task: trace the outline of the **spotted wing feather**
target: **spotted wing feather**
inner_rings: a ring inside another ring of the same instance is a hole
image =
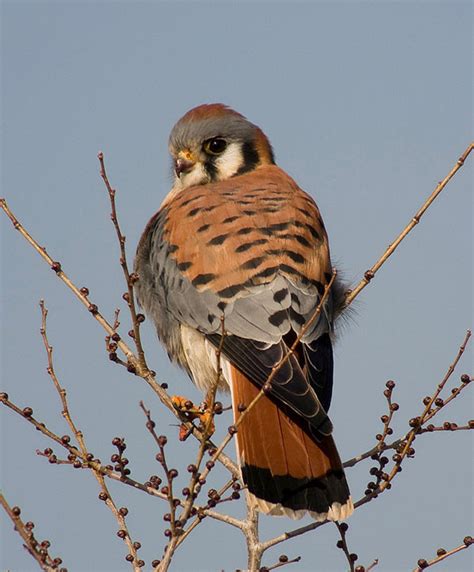
[[[157,324],[159,335],[172,358],[186,366],[177,333],[181,324],[195,328],[217,344],[223,316],[227,335],[223,348],[224,354],[258,386],[262,385],[287,348],[284,338],[293,332],[296,336],[304,323],[313,315],[331,275],[331,270],[326,233],[318,210],[313,200],[296,186],[294,181],[276,166],[266,166],[246,175],[212,184],[189,188],[167,199],[145,230],[137,250],[136,271],[142,276],[137,285],[138,299]],[[293,356],[275,377],[271,395],[306,420],[314,430],[326,435],[330,430],[330,423],[318,399],[316,381],[314,389],[306,380],[303,363]],[[309,347],[304,357],[311,372],[320,367],[310,359],[313,354],[310,344],[330,331],[334,310],[334,301],[329,297],[324,309],[301,339]]]

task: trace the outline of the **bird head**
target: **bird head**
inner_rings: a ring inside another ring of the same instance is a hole
[[[190,110],[176,123],[171,132],[169,140],[169,149],[173,162],[175,175],[174,190],[182,190],[191,186],[205,184],[230,178],[253,170],[262,165],[274,163],[273,151],[268,139],[262,131],[239,113],[222,104],[204,104]]]

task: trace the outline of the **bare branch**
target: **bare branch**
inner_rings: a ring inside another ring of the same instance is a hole
[[[78,448],[71,445],[67,439],[64,440],[46,427],[45,423],[38,421],[33,415],[33,409],[28,406],[22,409],[10,400],[8,394],[3,391],[0,395],[0,402],[22,417],[44,435],[68,450],[71,455],[82,458],[82,453]]]
[[[96,304],[92,303],[89,299],[89,291],[86,287],[78,288],[71,280],[62,269],[61,263],[53,259],[48,253],[45,247],[41,247],[36,240],[32,237],[15,216],[9,208],[5,199],[0,199],[0,206],[10,219],[14,227],[40,255],[48,264],[58,277],[74,294],[109,335],[113,335],[115,333],[113,328],[100,313]],[[132,362],[137,360],[130,348],[121,339],[117,343],[123,352]]]
[[[83,434],[76,426],[71,417],[65,389],[61,386],[55,372],[53,362],[53,349],[49,342],[46,329],[48,312],[42,300],[40,304],[42,319],[41,333],[47,354],[48,362],[48,372],[59,395],[62,403],[62,413],[70,427],[79,445],[80,450],[82,454],[82,458],[86,460],[93,459],[93,455],[88,451]],[[119,526],[118,536],[124,540],[128,547],[129,553],[126,558],[131,564],[135,572],[140,572],[144,564],[138,557],[137,552],[136,545],[131,538],[125,519],[127,512],[126,508],[118,510],[106,484],[100,467],[100,463],[97,459],[97,468],[91,467],[93,473],[100,487],[99,499],[104,501],[115,517]],[[65,436],[60,441],[65,442]]]
[[[113,325],[114,334],[110,335],[106,335],[105,339],[106,345],[106,350],[108,353],[110,360],[124,367],[128,370],[130,370],[130,364],[126,362],[119,358],[116,352],[117,348],[118,348],[117,343],[120,339],[118,331],[120,324],[119,317],[120,313],[120,309],[116,308]]]
[[[264,566],[260,568],[260,572],[269,572],[287,565],[299,562],[301,560],[301,556],[296,557],[292,559],[289,559],[287,555],[283,554],[279,557],[279,562],[271,566]]]
[[[155,424],[151,417],[150,411],[145,408],[143,402],[139,403],[147,419],[146,425],[148,430],[153,437],[160,451],[156,455],[156,460],[162,465],[167,482],[161,489],[162,493],[166,495],[169,504],[170,512],[164,515],[164,520],[170,523],[170,529],[165,530],[165,536],[171,539],[168,546],[172,543],[172,539],[181,532],[181,522],[177,521],[176,516],[176,509],[181,502],[174,498],[173,489],[173,481],[178,475],[178,471],[173,468],[169,468],[166,458],[165,449],[167,442],[167,437],[163,435],[158,436],[155,431]]]
[[[117,334],[116,329],[99,313],[97,305],[88,300],[89,290],[85,287],[79,289],[63,271],[60,263],[56,261],[47,253],[46,248],[40,246],[36,240],[30,235],[8,207],[5,199],[0,199],[0,206],[10,219],[14,227],[40,255],[50,266],[62,282],[70,289],[107,333],[115,342],[120,349],[125,355],[132,371],[144,379],[157,395],[162,403],[181,421],[186,424],[190,432],[200,441],[201,435],[199,429],[182,417],[163,386],[156,381],[155,374],[147,368],[142,367],[137,357],[126,343]],[[236,478],[240,477],[239,470],[230,458],[223,454],[218,459]],[[208,446],[214,447],[213,443],[209,441]]]
[[[40,300],[40,306],[42,318],[42,323],[40,331],[47,355],[48,364],[47,371],[61,400],[62,406],[62,415],[68,424],[85,458],[87,451],[84,442],[82,432],[77,429],[71,417],[68,406],[66,390],[61,386],[56,375],[53,362],[53,348],[49,343],[46,328],[48,311],[45,306],[44,300]],[[64,441],[64,437],[62,437],[61,441]]]
[[[115,197],[116,191],[110,184],[106,171],[103,152],[99,152],[98,157],[100,165],[100,174],[104,182],[108,192],[111,205],[111,219],[114,225],[119,243],[120,251],[120,262],[128,289],[127,294],[124,298],[126,300],[131,315],[133,327],[133,338],[135,342],[139,362],[141,369],[146,370],[148,369],[142,344],[140,334],[140,324],[144,321],[145,317],[141,314],[137,313],[136,308],[133,284],[138,279],[137,275],[129,272],[125,247],[126,239],[121,230],[117,214]]]
[[[28,422],[46,437],[52,440],[67,450],[69,454],[68,460],[59,460],[50,448],[41,451],[37,450],[37,454],[46,457],[51,464],[67,464],[79,469],[91,469],[95,471],[99,471],[103,476],[163,500],[167,500],[167,496],[154,487],[152,482],[141,483],[120,472],[114,471],[112,467],[107,465],[103,465],[89,453],[84,458],[81,451],[70,444],[70,440],[60,436],[52,431],[43,423],[38,421],[33,415],[33,411],[31,407],[20,408],[9,399],[8,394],[4,393],[0,393],[0,403],[5,405]],[[195,505],[197,510],[201,513],[201,517],[208,516],[215,519],[238,527],[241,522],[226,515],[222,515],[205,507]],[[221,490],[223,494],[231,485],[237,483],[233,478]]]
[[[343,550],[347,561],[349,565],[350,572],[355,572],[355,563],[357,560],[357,554],[350,552],[348,546],[346,536],[347,531],[349,527],[347,523],[343,522],[344,523],[334,522],[339,532],[340,536],[340,540],[335,544],[338,548]]]
[[[471,536],[467,536],[463,539],[463,543],[459,546],[448,551],[440,547],[437,551],[437,556],[431,560],[419,559],[417,567],[413,569],[413,572],[421,572],[426,569],[463,550],[470,547],[474,544],[474,540]]]
[[[470,430],[474,429],[474,420],[470,420],[467,424],[459,426],[457,423],[448,421],[444,422],[442,426],[434,426],[430,424],[425,428],[421,428],[419,432],[420,434],[425,433],[437,432],[444,431],[459,431]]]
[[[404,239],[419,222],[424,213],[428,209],[450,180],[463,165],[465,161],[474,148],[474,143],[470,143],[469,145],[459,158],[455,165],[444,179],[440,181],[432,193],[424,203],[405,228],[394,241],[389,246],[384,253],[370,269],[365,272],[364,277],[357,285],[354,289],[348,291],[346,295],[345,305],[349,306],[359,294],[370,282],[381,267],[394,252],[399,245]]]
[[[24,542],[24,547],[36,561],[41,569],[46,572],[62,572],[63,568],[59,568],[62,563],[62,559],[58,557],[53,559],[49,553],[50,543],[47,539],[39,543],[34,535],[33,530],[35,526],[31,521],[24,523],[20,516],[22,510],[17,506],[11,507],[1,492],[0,495],[0,503],[13,523],[15,531],[20,535]]]
[[[383,481],[377,491],[382,492],[388,487],[395,476],[399,472],[401,463],[407,455],[412,455],[412,444],[423,425],[445,406],[450,399],[436,405],[436,401],[439,395],[454,371],[468,343],[472,332],[468,330],[456,356],[453,362],[449,367],[444,377],[437,387],[431,398],[426,401],[426,405],[420,417],[410,420],[410,424],[413,428],[408,434],[402,448],[402,445],[395,458],[395,464],[391,471],[388,475],[383,474]],[[434,403],[437,410],[431,409]]]

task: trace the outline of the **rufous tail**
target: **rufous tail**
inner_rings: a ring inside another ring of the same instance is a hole
[[[307,513],[318,521],[327,520],[338,521],[346,519],[353,511],[353,505],[339,455],[332,436],[325,437],[321,442],[317,442],[267,396],[263,395],[253,408],[247,413],[237,432],[237,447],[243,479],[258,507],[264,513],[274,515],[285,515],[297,520]],[[258,388],[251,382],[237,368],[231,367],[233,409],[236,421],[240,416],[242,409],[249,405],[259,392]]]

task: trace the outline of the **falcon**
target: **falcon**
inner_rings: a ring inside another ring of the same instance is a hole
[[[137,249],[135,267],[138,278],[135,288],[140,305],[156,325],[157,333],[171,360],[184,368],[198,388],[208,393],[215,386],[220,365],[219,389],[230,389],[235,422],[275,371],[262,397],[244,416],[236,434],[237,453],[243,479],[252,500],[262,513],[299,518],[308,513],[316,520],[344,520],[354,511],[342,464],[332,436],[332,424],[327,414],[331,400],[333,377],[332,337],[334,321],[343,308],[342,286],[335,281],[319,314],[311,321],[333,275],[327,236],[318,208],[312,198],[299,188],[293,179],[275,164],[272,146],[263,131],[239,113],[220,103],[200,105],[186,113],[176,124],[170,133],[169,148],[174,166],[174,186],[144,230]],[[282,364],[282,360],[296,341],[295,351]],[[219,364],[215,352],[219,348],[221,356]],[[307,321],[311,324],[300,334]]]

